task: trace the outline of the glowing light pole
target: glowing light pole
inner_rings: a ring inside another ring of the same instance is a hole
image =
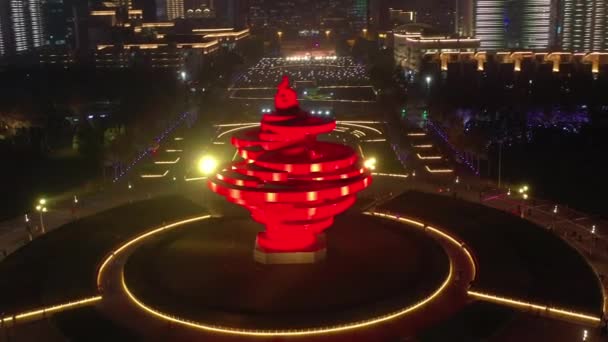
[[[45,229],[43,217],[43,213],[47,212],[46,203],[46,199],[43,198],[38,201],[38,205],[35,207],[39,214],[41,228],[41,232],[44,234],[45,233]]]
[[[31,230],[30,222],[30,218],[29,218],[28,214],[26,214],[24,215],[25,223],[25,228],[28,235],[29,241],[31,241],[33,240],[33,236]]]
[[[528,192],[529,188],[526,184],[519,189],[519,193],[520,193],[522,197],[521,206],[520,210],[521,210],[520,216],[521,218],[525,218],[525,202],[528,198],[529,197]]]
[[[204,156],[199,160],[198,167],[199,170],[203,175],[207,176],[211,175],[216,169],[218,165],[218,162],[214,157],[210,156]]]

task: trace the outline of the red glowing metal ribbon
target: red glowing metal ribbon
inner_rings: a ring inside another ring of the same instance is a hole
[[[335,120],[311,116],[299,109],[296,93],[290,88],[288,78],[284,77],[275,98],[276,112],[262,116],[261,126],[240,131],[232,137],[232,143],[245,161],[235,163],[209,180],[208,185],[212,191],[224,196],[230,201],[243,206],[250,211],[254,220],[266,225],[266,231],[258,234],[258,246],[272,252],[298,252],[315,250],[319,234],[333,224],[334,216],[344,211],[354,204],[357,193],[371,184],[371,176],[354,150],[346,145],[316,141],[317,135],[334,131],[336,124]]]

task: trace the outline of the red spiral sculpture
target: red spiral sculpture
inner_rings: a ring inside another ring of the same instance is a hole
[[[231,142],[238,150],[238,154],[244,159],[225,169],[209,180],[208,184],[211,190],[226,197],[230,201],[243,206],[249,210],[254,220],[265,225],[266,231],[258,234],[257,245],[266,252],[309,252],[319,248],[318,235],[333,224],[334,216],[344,211],[354,204],[357,193],[371,184],[371,175],[353,149],[341,144],[317,141],[317,135],[333,131],[336,126],[335,120],[311,116],[299,108],[295,91],[289,88],[289,79],[284,77],[275,96],[275,112],[263,116],[260,127],[243,130],[233,136]]]

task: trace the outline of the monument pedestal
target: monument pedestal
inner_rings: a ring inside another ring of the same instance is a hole
[[[254,260],[259,263],[266,264],[308,264],[322,261],[326,256],[326,247],[325,234],[318,235],[318,242],[306,251],[290,252],[270,250],[260,246],[259,245],[256,238],[256,242],[254,252]]]

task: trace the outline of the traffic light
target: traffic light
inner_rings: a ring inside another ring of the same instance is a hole
[[[427,120],[428,118],[428,110],[424,110],[422,114],[422,116],[423,120]]]
[[[407,113],[407,109],[405,107],[401,109],[401,114],[402,118],[406,118],[405,117]]]

